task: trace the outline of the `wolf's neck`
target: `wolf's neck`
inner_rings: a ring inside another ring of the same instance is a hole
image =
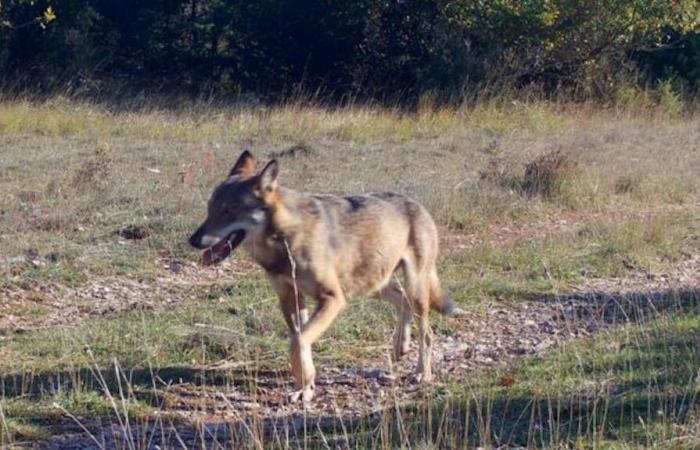
[[[303,223],[307,222],[315,209],[312,205],[314,204],[314,200],[310,195],[291,189],[279,187],[275,193],[275,197],[271,203],[271,223],[272,227],[275,231],[286,235],[297,230]]]

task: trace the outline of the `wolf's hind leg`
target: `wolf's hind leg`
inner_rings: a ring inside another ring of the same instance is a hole
[[[402,288],[398,282],[392,281],[373,296],[378,299],[387,300],[391,302],[396,309],[396,325],[392,340],[393,346],[392,356],[394,361],[398,361],[410,350],[411,334],[411,322],[413,315],[409,302]]]
[[[417,370],[419,382],[428,383],[432,382],[432,350],[433,336],[429,321],[429,313],[428,302],[426,293],[424,302],[418,302],[417,310],[419,323],[419,357]]]
[[[418,380],[423,383],[429,383],[433,380],[432,373],[432,352],[433,336],[429,321],[430,299],[430,295],[428,277],[424,267],[420,271],[415,257],[413,258],[406,258],[404,262],[404,267],[406,283],[406,290],[411,302],[412,311],[415,315],[418,321],[419,327],[419,334],[418,338],[419,346],[419,354],[416,372]]]

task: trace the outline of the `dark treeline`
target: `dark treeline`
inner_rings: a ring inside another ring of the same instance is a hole
[[[303,91],[325,97],[413,101],[427,94],[438,101],[462,100],[473,92],[499,93],[535,86],[544,94],[559,93],[575,98],[607,98],[622,84],[633,82],[648,86],[661,80],[671,80],[680,89],[694,93],[700,83],[699,1],[695,0],[501,0],[486,1],[449,0],[247,0],[5,0],[0,2],[0,76],[3,89],[42,95],[58,90],[99,94],[118,90],[194,94],[210,93],[221,94],[253,93],[264,100],[282,100]]]

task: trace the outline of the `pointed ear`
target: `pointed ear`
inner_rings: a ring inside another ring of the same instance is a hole
[[[260,174],[259,179],[258,185],[261,192],[270,192],[275,190],[277,186],[278,164],[276,160],[271,160],[265,167]]]
[[[254,157],[248,150],[244,150],[239,157],[237,161],[229,172],[229,176],[240,175],[249,175],[255,172],[256,167],[256,163]]]

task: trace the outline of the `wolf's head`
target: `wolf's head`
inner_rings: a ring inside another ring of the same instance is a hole
[[[209,201],[207,218],[188,240],[194,248],[204,249],[203,264],[209,265],[218,263],[227,257],[245,238],[253,229],[265,227],[269,216],[269,207],[266,199],[276,190],[276,182],[278,171],[278,163],[273,159],[258,173],[255,160],[251,153],[245,149],[231,169],[228,178],[215,189]]]

